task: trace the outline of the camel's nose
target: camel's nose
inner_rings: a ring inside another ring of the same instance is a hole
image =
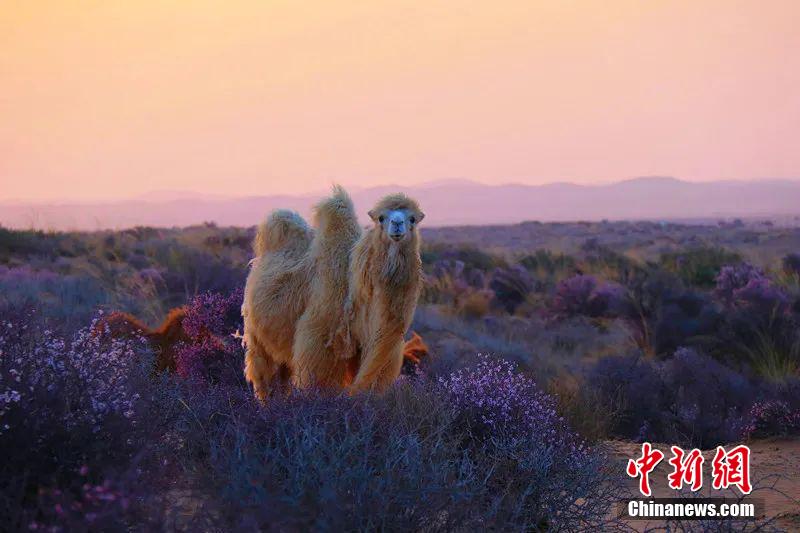
[[[389,236],[396,241],[401,239],[405,233],[405,225],[404,221],[391,220],[390,225]]]

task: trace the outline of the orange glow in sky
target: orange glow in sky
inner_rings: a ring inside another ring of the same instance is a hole
[[[162,189],[241,195],[318,191],[335,181],[354,186],[466,177],[487,183],[606,182],[642,175],[670,175],[689,180],[777,178],[800,178],[800,3],[795,0],[532,0],[502,2],[426,1],[220,1],[6,0],[0,8],[0,199],[68,200],[125,197]]]

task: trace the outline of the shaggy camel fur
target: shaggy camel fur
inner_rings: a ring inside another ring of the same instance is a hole
[[[341,317],[342,303],[347,295],[347,276],[350,251],[360,232],[350,198],[342,188],[336,186],[332,196],[319,203],[315,209],[315,233],[297,213],[276,210],[258,229],[254,245],[255,255],[245,288],[242,310],[246,350],[245,375],[254,388],[256,396],[263,400],[268,396],[272,382],[277,378],[281,385],[291,376],[298,387],[317,384],[325,386],[343,386],[347,364],[333,355],[333,337]]]
[[[415,310],[421,286],[420,238],[416,226],[425,217],[417,203],[402,193],[384,197],[368,214],[375,224],[361,236],[352,251],[348,297],[345,306],[345,320],[338,334],[347,348],[339,357],[356,358],[358,371],[349,387],[352,393],[368,390],[383,391],[398,377],[403,363],[403,336],[410,324]]]
[[[315,212],[317,233],[311,245],[310,256],[315,266],[314,275],[311,284],[307,308],[297,323],[293,348],[293,382],[299,389],[314,385],[325,387],[341,387],[346,386],[347,364],[333,352],[342,348],[334,342],[342,317],[343,303],[348,295],[348,278],[351,250],[361,234],[351,199],[341,187],[335,187],[333,196],[317,205]]]

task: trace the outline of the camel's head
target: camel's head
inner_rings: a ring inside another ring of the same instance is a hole
[[[369,211],[369,215],[375,224],[375,227],[380,229],[382,239],[386,242],[401,242],[411,240],[415,235],[417,226],[425,216],[415,201],[403,194],[397,193],[383,198],[373,209]]]

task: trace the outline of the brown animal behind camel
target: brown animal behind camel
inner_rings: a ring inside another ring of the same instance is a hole
[[[188,336],[183,329],[183,322],[187,310],[183,307],[171,309],[159,327],[151,329],[131,314],[117,311],[111,313],[98,322],[95,328],[99,334],[107,325],[110,336],[114,338],[131,338],[137,336],[142,336],[147,340],[156,356],[155,370],[159,372],[166,370],[172,372],[176,370],[176,357],[175,350],[177,342],[190,340]]]
[[[176,346],[178,342],[185,342],[190,339],[183,329],[182,323],[187,311],[184,307],[171,309],[159,327],[155,328],[150,328],[131,314],[117,311],[111,313],[96,324],[96,333],[101,334],[108,325],[108,331],[112,338],[131,338],[142,336],[147,340],[156,356],[155,367],[156,372],[168,371],[173,373],[176,369]],[[404,366],[410,369],[420,364],[422,360],[429,355],[429,349],[418,334],[413,333],[412,338],[405,343],[403,352]],[[348,366],[345,382],[350,384],[357,371],[357,367]]]

